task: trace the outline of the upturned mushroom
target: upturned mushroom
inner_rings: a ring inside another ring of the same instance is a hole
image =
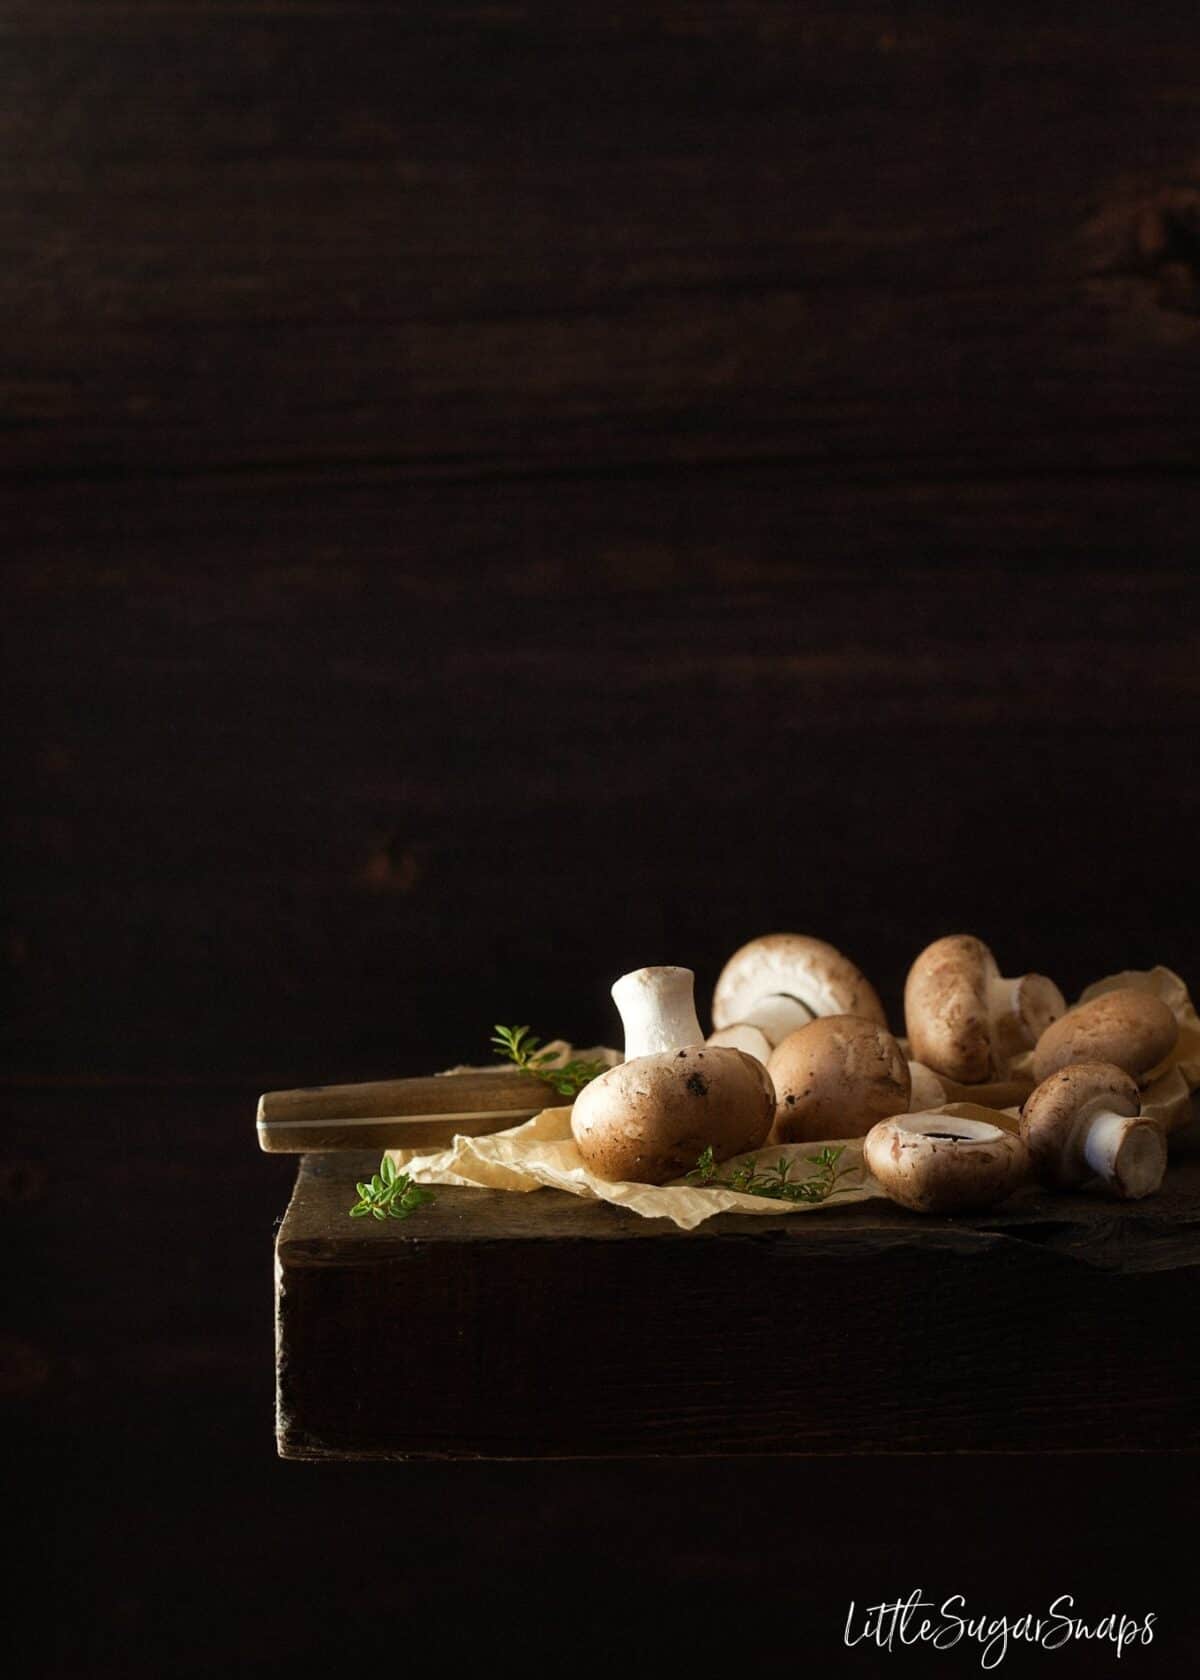
[[[1070,1010],[1040,1034],[1033,1057],[1034,1080],[1042,1081],[1067,1064],[1098,1061],[1110,1063],[1141,1080],[1172,1052],[1179,1035],[1179,1025],[1168,1005],[1151,992],[1132,986],[1110,990]]]
[[[793,934],[772,934],[752,940],[732,955],[719,976],[712,1003],[713,1043],[731,1041],[722,1035],[742,1026],[756,1027],[771,1048],[779,1044],[787,1034],[822,1016],[853,1014],[887,1027],[886,1015],[877,993],[859,969],[832,945],[815,938]],[[738,1042],[752,1054],[760,1054],[756,1041]]]
[[[986,1122],[934,1112],[902,1115],[880,1122],[867,1134],[863,1147],[866,1166],[889,1197],[899,1204],[919,1213],[944,1214],[989,1208],[1004,1200],[1029,1174],[1027,1149],[1018,1135]]]
[[[1134,1199],[1154,1193],[1161,1184],[1167,1161],[1166,1138],[1157,1123],[1141,1116],[1138,1082],[1128,1073],[1110,1062],[1092,1061],[1066,1065],[1042,1081],[1025,1101],[1019,1126],[1037,1175],[1049,1184],[1064,1188],[1076,1187],[1096,1176],[1119,1198]]]
[[[572,1134],[585,1164],[604,1179],[662,1184],[693,1169],[706,1148],[718,1163],[761,1146],[767,1137],[775,1111],[774,1087],[762,1063],[735,1048],[705,1046],[695,1021],[691,971],[678,968],[643,969],[618,979],[611,991],[624,1023],[626,1060],[586,1085],[574,1102],[571,1119]]]
[[[953,935],[937,940],[920,953],[908,973],[904,998],[906,1025],[912,1056],[938,1073],[963,1084],[975,1084],[1004,1077],[1014,1057],[1033,1047],[1049,1025],[1063,1014],[1067,1005],[1057,986],[1043,975],[1029,974],[1014,978],[1003,978],[990,948],[973,935]]]
[[[907,1110],[910,1098],[910,1072],[899,1045],[886,1028],[873,1021],[850,1015],[834,1015],[815,1020],[788,1035],[772,1052],[766,1068],[775,1086],[776,1106],[770,1142],[791,1143],[863,1136],[880,1119]]]

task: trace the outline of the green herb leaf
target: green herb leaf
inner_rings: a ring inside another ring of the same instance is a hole
[[[555,1052],[543,1049],[541,1040],[531,1034],[528,1026],[507,1027],[495,1025],[491,1042],[499,1058],[510,1061],[522,1071],[540,1079],[561,1095],[572,1097],[607,1069],[601,1061],[573,1060],[558,1066],[553,1066]]]
[[[415,1208],[434,1201],[434,1194],[430,1190],[413,1184],[408,1175],[399,1170],[389,1156],[385,1155],[381,1160],[380,1169],[369,1182],[363,1181],[356,1185],[359,1199],[348,1211],[350,1218],[361,1218],[369,1215],[379,1221],[407,1218]]]
[[[792,1179],[791,1173],[796,1161],[781,1156],[774,1166],[759,1171],[757,1157],[734,1168],[729,1179],[718,1179],[711,1147],[706,1148],[687,1178],[703,1186],[728,1188],[745,1194],[814,1205],[838,1193],[838,1180],[846,1170],[838,1165],[845,1146],[828,1147],[803,1159],[817,1169],[805,1179]]]

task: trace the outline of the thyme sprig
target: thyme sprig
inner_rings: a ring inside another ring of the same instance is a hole
[[[543,1048],[540,1039],[532,1035],[528,1026],[511,1027],[495,1025],[491,1043],[498,1057],[513,1062],[519,1069],[536,1077],[549,1085],[561,1095],[574,1096],[586,1085],[606,1070],[606,1064],[600,1061],[573,1060],[554,1066],[556,1052]]]
[[[820,1203],[838,1192],[838,1181],[850,1169],[838,1166],[845,1145],[821,1148],[817,1153],[801,1158],[816,1169],[804,1179],[793,1179],[790,1175],[797,1162],[794,1158],[781,1157],[775,1165],[761,1168],[756,1157],[736,1167],[728,1178],[719,1179],[711,1145],[703,1151],[695,1168],[685,1176],[702,1187],[723,1187],[745,1194],[808,1204]]]
[[[382,1158],[379,1171],[368,1181],[361,1181],[356,1184],[359,1200],[349,1210],[349,1217],[356,1218],[370,1216],[380,1221],[390,1219],[402,1220],[408,1218],[419,1206],[435,1201],[432,1192],[412,1182],[408,1175],[399,1171],[386,1153]]]

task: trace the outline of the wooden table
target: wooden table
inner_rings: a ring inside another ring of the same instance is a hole
[[[374,1169],[373,1156],[305,1156],[277,1241],[278,1447],[284,1458],[546,1458],[974,1452],[1180,1451],[1200,1447],[1200,1376],[1192,1327],[1200,1277],[1200,1141],[1179,1140],[1163,1192],[1141,1204],[1119,1204],[1092,1194],[1054,1195],[1030,1188],[985,1218],[921,1218],[881,1201],[777,1219],[723,1214],[693,1232],[548,1189],[528,1195],[448,1187],[404,1224],[348,1220],[354,1181]]]

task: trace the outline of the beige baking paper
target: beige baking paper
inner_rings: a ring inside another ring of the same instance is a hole
[[[448,1148],[433,1152],[397,1149],[388,1152],[395,1164],[419,1183],[483,1187],[525,1193],[547,1187],[625,1207],[646,1218],[667,1218],[689,1231],[718,1213],[733,1212],[772,1217],[813,1212],[886,1196],[864,1165],[861,1139],[828,1139],[828,1145],[842,1144],[836,1192],[820,1203],[797,1203],[741,1194],[721,1187],[703,1188],[679,1182],[662,1187],[602,1180],[585,1167],[571,1134],[569,1107],[547,1109],[514,1129],[479,1137],[456,1137]],[[1129,972],[1098,981],[1081,995],[1079,1002],[1119,986],[1138,985],[1155,991],[1175,1012],[1181,1028],[1179,1044],[1149,1085],[1142,1108],[1171,1126],[1186,1112],[1189,1090],[1200,1085],[1200,1023],[1181,979],[1163,967],[1146,972]],[[743,1161],[756,1159],[765,1167],[785,1157],[795,1162],[791,1175],[798,1180],[816,1170],[806,1160],[826,1143],[767,1147],[725,1163],[719,1170],[724,1178]],[[950,1103],[929,1112],[986,1120],[1011,1131],[1016,1126],[1015,1111],[999,1112],[966,1102]],[[619,1060],[614,1051],[594,1050],[577,1053],[589,1059]],[[570,1047],[557,1043],[552,1047],[566,1059]]]

